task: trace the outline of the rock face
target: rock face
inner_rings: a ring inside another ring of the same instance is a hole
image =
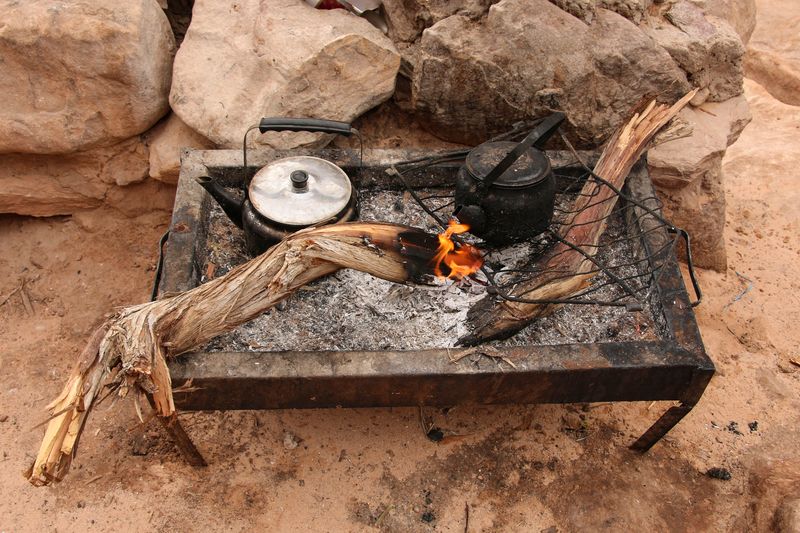
[[[702,9],[704,13],[725,20],[730,24],[740,37],[743,43],[747,44],[756,26],[756,0],[690,0],[696,5]]]
[[[430,131],[447,140],[473,144],[507,128],[516,120],[539,116],[556,109],[564,111],[567,115],[572,136],[582,145],[598,145],[625,119],[632,105],[648,94],[660,94],[669,99],[685,93],[690,87],[685,74],[669,54],[629,20],[609,10],[598,9],[593,23],[588,25],[546,0],[505,0],[490,7],[485,18],[474,20],[462,15],[449,16],[424,31],[415,54],[408,57],[413,64],[411,104]]]
[[[112,0],[78,0],[67,2],[40,0],[13,1],[0,0],[0,98],[0,153],[60,154],[86,150],[98,146],[109,146],[147,130],[167,112],[174,40],[166,17],[155,0],[134,0],[123,2]]]
[[[760,0],[766,7],[758,12],[757,25],[749,44],[745,60],[745,69],[748,76],[762,85],[778,100],[791,105],[800,105],[800,29],[800,8],[795,0]],[[770,8],[766,8],[767,2]]]
[[[795,533],[800,530],[800,498],[797,494],[797,488],[800,484],[800,464],[793,450],[768,449],[752,454],[756,458],[748,470],[749,474],[747,484],[753,499],[753,503],[750,510],[751,520],[748,529],[762,531],[773,531],[779,533]],[[797,432],[790,429],[790,435],[799,436]]]
[[[390,97],[394,89],[400,58],[391,41],[365,20],[341,10],[322,11],[296,0],[228,3],[211,0],[197,0],[194,5],[192,22],[175,60],[170,102],[175,113],[191,128],[221,147],[240,147],[244,131],[263,116],[306,117],[350,121]],[[271,134],[257,138],[274,146],[286,148],[319,140],[321,134]]]
[[[383,6],[389,28],[389,35],[393,41],[399,45],[417,40],[424,30],[439,21],[450,16],[457,14],[473,19],[481,18],[492,4],[497,3],[497,0],[383,0]]]
[[[691,236],[695,262],[699,266],[724,272],[727,266],[724,238],[725,216],[725,195],[722,170],[722,160],[728,147],[734,143],[750,120],[750,114],[746,99],[743,95],[720,103],[708,102],[697,108],[686,108],[678,115],[693,130],[689,136],[665,142],[649,150],[648,161],[651,176],[663,202],[666,216],[677,226],[687,230]]]
[[[686,73],[692,85],[701,89],[701,100],[693,103],[699,104],[707,99],[714,102],[720,102],[741,94],[743,81],[742,60],[744,53],[744,47],[737,33],[728,23],[715,17],[706,17],[701,9],[686,0],[671,6],[665,13],[665,21],[655,23],[646,31],[658,44],[666,50]]]
[[[154,127],[148,135],[149,143],[149,173],[150,177],[163,182],[173,184],[177,183],[179,177],[181,152],[185,148],[206,149],[213,148],[213,143],[190,128],[174,114],[170,114],[169,117]]]
[[[646,11],[653,2],[650,0],[549,0],[556,5],[565,11],[587,23],[592,23],[596,16],[597,9],[600,8],[611,10],[638,24],[645,15]]]
[[[13,213],[38,216],[47,216],[69,214],[77,210],[100,206],[111,191],[119,186],[125,186],[145,180],[148,174],[148,149],[138,136],[114,145],[66,155],[0,154],[0,213]]]

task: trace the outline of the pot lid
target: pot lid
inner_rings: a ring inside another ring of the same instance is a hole
[[[320,158],[309,156],[295,156],[277,160],[260,169],[251,180],[248,191],[249,200],[259,214],[278,223],[293,226],[306,226],[327,221],[341,212],[349,203],[352,193],[352,185],[346,173],[339,166]]]
[[[550,163],[543,151],[531,147],[517,159],[512,166],[499,176],[492,186],[503,188],[521,188],[533,185],[543,180],[550,171]],[[518,143],[505,141],[483,143],[469,152],[465,163],[467,171],[478,181],[482,181]]]

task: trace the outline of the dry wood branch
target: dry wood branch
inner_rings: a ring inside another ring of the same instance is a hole
[[[617,196],[612,189],[591,176],[584,185],[570,212],[575,214],[560,227],[558,232],[563,239],[582,248],[583,253],[562,241],[535,263],[534,268],[543,272],[540,276],[517,284],[509,291],[511,296],[534,300],[552,300],[565,298],[587,287],[594,267],[591,258],[606,227],[607,219],[615,205]],[[621,189],[627,176],[653,136],[679,112],[695,94],[696,89],[671,106],[657,104],[654,100],[640,112],[636,112],[631,119],[610,138],[593,172],[617,188]],[[546,315],[555,309],[555,305],[517,302],[486,297],[473,306],[467,316],[472,333],[458,341],[463,345],[475,345],[490,340],[510,337],[538,317]],[[574,276],[564,277],[563,272],[574,272]]]
[[[82,429],[103,385],[109,378],[121,397],[130,391],[151,393],[155,411],[162,417],[175,416],[171,382],[166,359],[184,353],[257,316],[289,296],[299,287],[341,268],[354,268],[390,281],[403,282],[425,272],[425,258],[431,258],[436,251],[423,244],[437,242],[420,230],[393,224],[369,223],[349,223],[310,229],[295,233],[262,255],[203,285],[169,298],[125,308],[97,329],[87,344],[61,394],[48,407],[51,414],[38,455],[28,474],[29,481],[36,485],[45,485],[61,479],[68,470]]]

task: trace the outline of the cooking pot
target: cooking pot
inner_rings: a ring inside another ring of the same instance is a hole
[[[197,180],[217,202],[234,224],[243,229],[248,252],[258,255],[290,234],[306,227],[354,220],[357,216],[357,193],[346,173],[332,162],[314,156],[294,156],[276,160],[258,170],[252,178],[243,180],[242,193],[238,194],[209,176],[198,177]],[[334,133],[348,136],[357,131],[346,123],[327,120],[290,118],[262,118],[259,124],[247,130],[258,129],[262,133],[269,131],[317,132]],[[246,134],[243,144],[243,160],[245,176],[247,175]]]
[[[555,178],[548,158],[540,148],[555,132],[565,118],[564,113],[554,113],[543,119],[520,143],[503,141],[483,143],[470,151],[458,173],[455,192],[456,209],[454,214],[461,222],[470,226],[470,232],[491,244],[502,245],[527,239],[547,230],[553,215],[556,187]]]

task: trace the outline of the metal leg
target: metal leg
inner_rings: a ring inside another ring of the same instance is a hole
[[[169,434],[186,462],[192,466],[201,467],[207,466],[207,463],[187,433],[178,419],[177,413],[174,413],[168,417],[156,416],[156,417]],[[154,403],[151,396],[149,394],[148,399],[154,408]]]
[[[669,431],[689,413],[694,406],[682,404],[670,408],[643,434],[630,446],[631,449],[642,452],[646,452],[654,445]]]
[[[630,446],[631,449],[642,452],[646,452],[654,445],[687,415],[699,401],[714,373],[714,368],[712,363],[711,366],[696,369],[687,387],[680,405],[671,407],[643,434]]]
[[[169,417],[157,417],[170,435],[175,443],[184,459],[192,466],[207,466],[207,463],[186,432],[179,421],[175,412]]]

